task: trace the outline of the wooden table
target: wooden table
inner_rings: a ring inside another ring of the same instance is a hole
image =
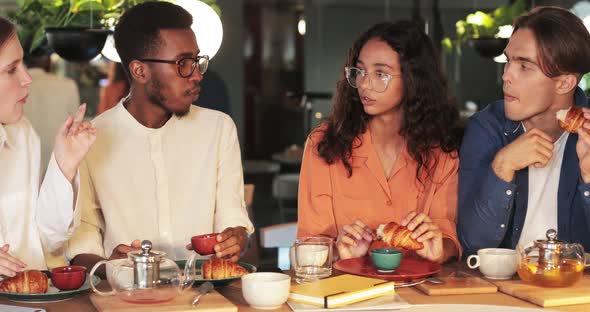
[[[412,287],[395,289],[397,293],[410,304],[480,304],[503,305],[520,307],[541,308],[535,305],[500,292],[489,294],[482,294],[447,296],[427,296],[420,291]],[[0,297],[0,304],[9,304],[33,307],[40,307],[45,309],[49,312],[53,312],[96,311],[89,298],[90,293],[86,293],[67,301],[50,303],[36,303],[32,304],[16,303]],[[237,281],[229,285],[218,289],[218,291],[238,307],[239,311],[261,311],[250,308],[243,298],[241,292],[241,282]],[[446,265],[439,276],[447,276],[455,272],[459,271],[476,276],[480,276],[479,271],[466,268],[462,263],[453,263],[455,264]],[[555,307],[550,309],[562,311],[590,311],[590,304],[589,304]],[[292,311],[285,303],[281,308],[273,311]]]

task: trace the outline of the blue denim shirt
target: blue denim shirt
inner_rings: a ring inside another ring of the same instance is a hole
[[[458,236],[466,255],[473,254],[482,248],[497,247],[514,248],[518,242],[525,220],[528,203],[528,168],[517,171],[512,182],[505,182],[496,175],[490,166],[497,152],[524,133],[520,123],[506,119],[504,111],[504,100],[490,103],[486,108],[472,116],[467,126],[460,151],[459,190],[459,207],[457,227]],[[557,206],[558,212],[558,238],[564,241],[581,243],[585,250],[590,250],[590,184],[586,184],[582,181],[579,165],[579,160],[576,152],[577,134],[570,134],[567,140],[560,175]],[[589,107],[587,99],[583,91],[578,88],[575,92],[575,105]]]

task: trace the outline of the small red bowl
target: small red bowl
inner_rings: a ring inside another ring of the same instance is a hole
[[[69,290],[74,290],[80,288],[84,283],[86,279],[86,273],[87,269],[82,266],[63,266],[51,270],[51,279],[54,286],[59,289],[64,291]]]
[[[214,247],[217,243],[216,236],[217,238],[218,233],[211,233],[209,234],[205,234],[191,237],[191,244],[193,248],[198,254],[203,255],[215,254]]]

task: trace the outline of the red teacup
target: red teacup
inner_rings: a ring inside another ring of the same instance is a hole
[[[217,243],[216,237],[220,233],[209,233],[211,234],[206,234],[194,236],[191,239],[191,243],[192,247],[198,254],[203,255],[215,254],[214,247]]]
[[[57,288],[61,290],[74,290],[80,288],[84,284],[86,277],[86,268],[82,266],[63,266],[51,270],[51,278],[53,285]]]

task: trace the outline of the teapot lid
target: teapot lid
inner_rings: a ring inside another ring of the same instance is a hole
[[[148,240],[143,240],[141,243],[141,249],[143,250],[132,251],[128,253],[128,257],[135,263],[159,263],[166,254],[163,252],[154,250],[152,252],[152,242]]]
[[[554,229],[548,229],[546,233],[547,240],[535,240],[534,245],[539,248],[544,249],[555,249],[564,244],[564,242],[560,240],[557,239],[557,231]]]

